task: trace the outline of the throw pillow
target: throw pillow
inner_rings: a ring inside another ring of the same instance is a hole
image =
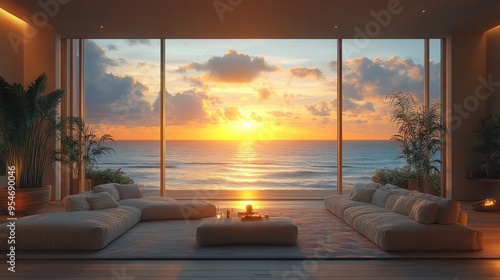
[[[400,195],[406,195],[406,196],[410,195],[411,191],[407,189],[399,188],[395,189],[393,189],[389,190],[390,193]]]
[[[78,195],[70,195],[66,196],[63,200],[64,208],[65,206],[65,211],[83,211],[92,210],[92,205],[88,202],[87,197],[89,195],[80,194],[76,194]]]
[[[397,200],[392,210],[393,212],[401,214],[408,216],[410,213],[414,204],[416,201],[416,199],[406,196],[400,196]]]
[[[396,186],[391,184],[387,184],[382,187],[380,188],[383,190],[389,191],[394,189],[398,189],[400,188]]]
[[[431,224],[435,222],[437,217],[438,209],[439,207],[437,203],[424,199],[420,199],[415,202],[409,215],[409,217],[410,217],[420,223],[425,224]]]
[[[106,192],[108,193],[112,196],[115,201],[119,201],[120,199],[120,195],[117,189],[114,184],[110,183],[106,184],[99,185],[94,187],[93,190],[96,193]]]
[[[374,188],[367,188],[364,187],[360,188],[353,188],[351,191],[352,197],[351,195],[351,200],[355,201],[370,202],[371,202],[373,194],[374,193],[376,189]]]
[[[439,207],[438,212],[435,223],[440,224],[456,224],[458,220],[460,212],[460,204],[455,201],[443,198],[428,194],[423,194],[423,198],[437,203]]]
[[[111,195],[107,192],[99,192],[101,193],[96,193],[91,196],[87,197],[88,202],[91,204],[93,209],[95,210],[111,208],[114,208],[119,206],[118,204]]]
[[[387,200],[391,195],[392,194],[384,190],[376,189],[372,196],[372,198],[371,203],[380,207],[385,207]]]
[[[393,209],[396,202],[399,198],[401,196],[397,195],[390,195],[387,200],[385,206],[385,208],[391,210]]]
[[[119,193],[120,199],[140,198],[142,197],[142,193],[138,185],[136,184],[125,184],[127,185],[119,184],[114,184]]]

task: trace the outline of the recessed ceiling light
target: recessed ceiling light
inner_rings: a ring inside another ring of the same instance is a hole
[[[336,29],[338,29],[338,26],[336,25],[333,27]]]
[[[426,10],[424,9],[423,8],[422,13],[426,13]]]
[[[100,29],[103,29],[105,27],[102,25],[100,25]]]

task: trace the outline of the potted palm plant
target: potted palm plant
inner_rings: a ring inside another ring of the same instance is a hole
[[[482,168],[486,173],[487,178],[494,179],[500,178],[500,115],[495,117],[489,114],[479,119],[477,128],[473,132],[480,142],[473,146],[473,150],[485,156],[486,158]]]
[[[113,152],[115,152],[113,148],[106,146],[105,143],[109,141],[114,142],[113,137],[109,134],[105,134],[101,136],[97,136],[95,130],[86,124],[81,118],[72,116],[58,122],[58,127],[61,132],[58,137],[61,143],[61,148],[56,151],[56,159],[68,165],[73,171],[73,180],[77,181],[83,175],[79,173],[83,171],[87,179],[86,184],[89,190],[93,184],[88,180],[92,180],[91,176],[97,168],[97,159],[103,156],[109,155]]]
[[[36,213],[42,209],[50,201],[50,186],[43,186],[42,181],[45,170],[55,161],[54,150],[56,127],[57,108],[61,101],[64,92],[60,89],[44,94],[47,87],[47,76],[43,73],[31,83],[26,90],[20,83],[8,83],[0,76],[0,154],[8,168],[15,168],[15,198],[15,215],[24,215]],[[0,209],[6,211],[9,199],[7,190],[4,185],[0,190]]]
[[[401,158],[406,160],[410,173],[415,174],[417,180],[421,186],[418,189],[430,194],[434,194],[434,188],[433,177],[434,173],[440,173],[438,166],[441,161],[434,156],[443,148],[442,136],[447,130],[444,120],[440,111],[440,102],[435,102],[429,105],[416,105],[411,94],[406,94],[399,92],[388,96],[393,107],[393,114],[390,121],[398,127],[397,133],[390,138],[402,152]]]

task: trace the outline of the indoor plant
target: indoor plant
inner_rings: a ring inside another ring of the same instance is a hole
[[[73,179],[77,179],[81,176],[80,171],[83,171],[88,181],[89,180],[94,178],[91,176],[97,172],[97,159],[102,156],[106,156],[114,152],[113,148],[103,145],[108,141],[114,142],[113,137],[109,134],[105,134],[100,137],[97,136],[94,129],[87,125],[85,123],[81,118],[72,116],[62,120],[58,124],[58,128],[61,132],[59,135],[59,139],[61,143],[61,148],[56,151],[56,159],[70,166],[73,172]]]
[[[54,150],[56,127],[57,108],[62,98],[64,91],[60,89],[44,94],[47,87],[47,76],[43,73],[31,83],[26,90],[20,83],[8,83],[0,76],[0,154],[3,158],[7,167],[15,166],[15,214],[20,215],[35,213],[43,208],[50,200],[50,186],[42,186],[43,173],[55,161]],[[2,188],[0,195],[0,207],[6,210],[7,196],[6,188]]]
[[[500,178],[500,115],[495,117],[489,114],[479,119],[477,128],[472,133],[479,139],[480,143],[473,146],[473,150],[487,157],[485,162],[482,166],[482,168],[486,173],[487,178]]]
[[[441,150],[443,145],[442,136],[447,131],[440,109],[440,102],[435,102],[429,105],[416,105],[411,94],[406,94],[399,92],[388,96],[393,107],[393,114],[390,121],[398,126],[397,134],[391,136],[391,140],[403,151],[400,157],[405,159],[411,172],[415,174],[419,183],[421,182],[421,190],[427,193],[434,194],[434,186],[432,178],[433,172],[441,172],[437,166],[441,161],[434,156]]]

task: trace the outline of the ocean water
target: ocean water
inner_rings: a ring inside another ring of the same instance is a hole
[[[303,189],[333,190],[337,189],[336,141],[272,141],[258,142],[236,141],[167,141],[166,158],[166,189],[173,189]],[[137,183],[142,184],[148,189],[159,189],[160,173],[159,141],[117,141],[110,145],[117,153],[99,159],[99,168],[120,168]],[[404,161],[396,158],[401,154],[389,141],[343,141],[343,183],[348,185],[360,182],[369,182],[375,169],[385,167],[392,168],[404,165]]]

